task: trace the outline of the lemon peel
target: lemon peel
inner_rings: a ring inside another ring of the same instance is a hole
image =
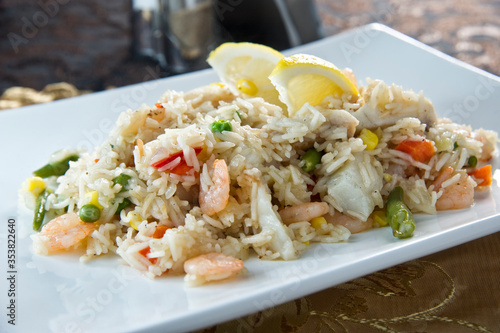
[[[350,94],[352,98],[357,99],[359,92],[355,85],[343,72],[330,62],[312,55],[302,54],[298,54],[281,59],[269,76],[271,82],[279,93],[280,100],[287,105],[289,115],[300,109],[306,102],[313,106],[320,104],[326,96],[333,95],[339,97],[346,93]]]
[[[239,43],[228,42],[221,45],[209,54],[207,61],[212,68],[216,71],[221,81],[227,85],[235,95],[242,95],[247,98],[254,97],[261,97],[270,103],[279,105],[284,107],[279,98],[276,89],[269,79],[269,75],[273,70],[278,62],[284,57],[281,53],[269,47],[263,45],[245,42]]]

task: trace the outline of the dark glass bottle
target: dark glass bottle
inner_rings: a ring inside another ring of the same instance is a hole
[[[263,44],[281,50],[316,40],[322,37],[323,33],[314,2],[310,0],[215,0],[214,7],[214,12],[221,31],[219,32],[223,40],[239,42],[245,41]]]
[[[183,73],[208,67],[206,60],[209,52],[224,42],[252,42],[266,45],[281,50],[316,40],[322,37],[321,26],[313,0],[158,0],[155,11],[150,7],[135,6],[135,50],[148,57],[156,57],[158,62],[170,74]],[[135,0],[135,3],[150,3],[152,0]]]

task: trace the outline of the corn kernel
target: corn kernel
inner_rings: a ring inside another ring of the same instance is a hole
[[[85,198],[87,202],[85,203],[94,205],[97,207],[102,211],[103,207],[98,201],[99,195],[98,191],[91,191],[86,193]]]
[[[373,221],[375,226],[382,227],[386,226],[388,223],[385,212],[383,210],[373,211]]]
[[[127,218],[129,219],[129,223],[132,228],[136,230],[138,230],[138,226],[142,223],[144,219],[143,218],[141,215],[135,212],[132,211],[127,213]]]
[[[26,179],[26,180],[23,185],[24,190],[27,191],[31,192],[33,195],[38,196],[46,187],[44,180],[40,177],[33,177]]]
[[[302,243],[305,245],[308,246],[310,245],[310,241],[307,241]]]
[[[236,86],[238,90],[248,95],[254,96],[257,94],[258,90],[257,86],[251,81],[246,79],[241,79],[237,81]]]
[[[313,218],[310,222],[313,228],[317,230],[322,228],[322,225],[328,222],[326,220],[324,217],[315,217],[317,218]]]
[[[366,145],[366,150],[371,150],[375,149],[378,144],[379,139],[377,135],[371,131],[365,128],[363,129],[362,129],[359,136],[362,140],[364,145]]]
[[[390,182],[392,179],[392,175],[387,173],[385,173],[383,174],[383,178],[386,182]]]
[[[220,82],[216,82],[209,84],[212,86],[217,86],[221,88],[225,87],[225,84]]]

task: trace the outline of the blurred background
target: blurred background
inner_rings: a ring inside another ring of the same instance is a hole
[[[140,0],[115,1],[77,0],[0,0],[0,94],[10,87],[19,86],[41,90],[49,84],[61,82],[71,83],[76,88],[65,86],[60,95],[64,97],[84,91],[97,91],[191,71],[206,67],[205,59],[209,51],[224,41],[247,41],[265,44],[280,50],[306,43],[373,22],[380,22],[464,61],[498,75],[500,71],[500,2],[492,0],[463,1],[453,0],[430,1],[388,0],[352,0],[348,1],[330,0]],[[45,91],[62,91],[60,86],[50,86]],[[16,105],[3,102],[8,108]]]

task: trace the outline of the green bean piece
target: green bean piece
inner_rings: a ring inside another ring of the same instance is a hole
[[[52,176],[59,176],[64,175],[69,168],[69,162],[78,160],[79,156],[75,154],[69,156],[62,160],[57,162],[47,164],[39,169],[33,172],[34,175],[42,178],[46,178]]]
[[[101,213],[100,209],[96,206],[92,204],[87,204],[83,206],[82,206],[79,211],[79,216],[82,221],[87,222],[93,222],[97,221],[100,217]]]
[[[468,160],[467,165],[469,167],[476,167],[478,161],[476,156],[470,156]]]
[[[313,171],[318,163],[320,163],[321,159],[322,153],[317,151],[313,148],[311,148],[305,152],[304,155],[302,155],[301,159],[304,163],[302,167],[303,171],[309,172]]]
[[[121,185],[121,188],[119,192],[120,193],[125,191],[128,190],[128,185],[129,181],[132,177],[126,174],[120,174],[120,175],[116,177],[112,180],[114,184],[114,185],[119,184]]]
[[[132,203],[128,198],[124,198],[122,202],[120,203],[119,204],[115,212],[116,215],[119,215],[121,211],[131,205]]]
[[[34,218],[33,221],[33,230],[36,231],[40,231],[41,227],[42,227],[46,211],[45,209],[45,205],[47,201],[47,198],[50,193],[50,191],[46,189],[41,192],[38,196],[36,201]]]
[[[232,131],[232,126],[230,122],[226,120],[215,120],[210,126],[210,130],[214,133],[222,133],[222,131]]]
[[[387,200],[386,207],[386,215],[388,222],[391,227],[393,231],[393,235],[398,238],[402,239],[411,237],[415,228],[415,221],[413,216],[411,212],[404,202],[404,190],[399,186],[393,189],[389,195]]]

